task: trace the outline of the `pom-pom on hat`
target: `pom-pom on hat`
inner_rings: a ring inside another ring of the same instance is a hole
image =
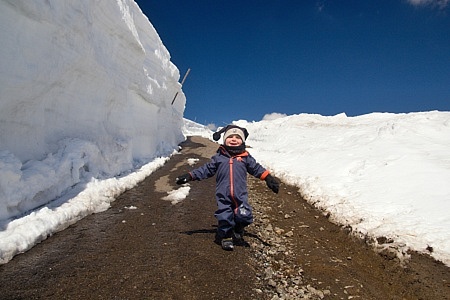
[[[244,143],[248,136],[248,131],[244,128],[240,127],[236,125],[226,125],[228,126],[224,127],[218,131],[213,134],[213,138],[216,142],[220,139],[221,133],[225,132],[224,133],[223,141],[224,140],[225,141],[228,136],[235,134],[240,136]]]

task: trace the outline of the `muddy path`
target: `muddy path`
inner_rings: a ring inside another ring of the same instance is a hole
[[[450,269],[428,257],[412,253],[408,263],[402,266],[396,258],[388,254],[378,254],[362,241],[353,237],[344,229],[329,222],[326,216],[303,200],[295,188],[283,184],[279,194],[275,195],[259,180],[249,179],[250,202],[255,208],[255,224],[250,226],[246,237],[249,247],[236,247],[233,252],[224,251],[214,241],[216,221],[213,215],[216,208],[214,197],[214,179],[190,183],[191,189],[187,198],[175,204],[163,199],[167,192],[178,188],[174,183],[176,176],[184,173],[193,168],[186,163],[188,158],[198,158],[197,166],[205,162],[216,152],[217,145],[205,139],[192,137],[182,144],[183,150],[137,186],[121,195],[107,211],[89,216],[44,241],[27,252],[0,266],[0,299],[242,299],[450,299]]]

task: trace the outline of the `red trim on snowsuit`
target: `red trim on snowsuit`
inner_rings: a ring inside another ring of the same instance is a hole
[[[237,212],[239,205],[235,197],[234,190],[234,185],[233,170],[233,166],[234,162],[233,159],[236,159],[236,161],[241,162],[243,161],[242,157],[244,157],[248,156],[248,152],[246,151],[242,153],[232,157],[230,157],[229,162],[230,171],[229,169],[230,179],[230,195],[235,207],[234,210],[234,214],[237,214]]]
[[[260,178],[261,180],[265,180],[266,178],[270,173],[267,169],[261,176]]]

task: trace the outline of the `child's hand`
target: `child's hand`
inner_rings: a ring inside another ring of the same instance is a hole
[[[176,184],[180,185],[183,184],[187,183],[187,182],[192,180],[192,178],[190,174],[188,173],[177,177],[176,180]]]
[[[274,177],[269,174],[265,179],[267,185],[274,193],[278,193],[279,189],[279,182],[276,181]]]

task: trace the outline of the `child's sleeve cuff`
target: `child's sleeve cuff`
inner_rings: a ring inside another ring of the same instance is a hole
[[[267,169],[265,172],[264,171],[260,178],[261,180],[265,180],[265,179],[269,174],[270,173]]]

